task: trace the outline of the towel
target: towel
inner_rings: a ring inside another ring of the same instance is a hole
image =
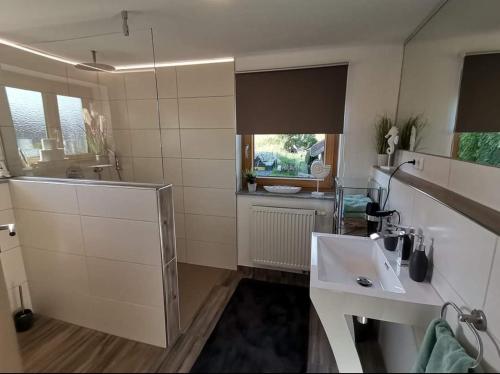
[[[345,213],[365,213],[366,209],[366,205],[373,201],[365,195],[357,195],[346,195],[344,198],[344,209]]]
[[[435,319],[429,326],[420,349],[417,361],[412,369],[412,373],[468,373],[475,364],[475,360],[468,355],[460,344],[456,339],[450,327],[446,321],[442,319]]]

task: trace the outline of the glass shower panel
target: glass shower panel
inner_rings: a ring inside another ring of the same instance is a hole
[[[0,78],[0,90],[10,87],[19,90],[28,90],[38,98],[36,110],[31,109],[36,101],[17,99],[15,108],[9,108],[16,129],[15,136],[0,124],[9,169],[13,175],[30,175],[48,177],[117,180],[164,184],[164,174],[157,83],[153,50],[152,30],[131,30],[128,37],[119,32],[110,34],[83,36],[74,39],[34,44],[30,47],[76,62],[72,64],[63,63],[12,48],[0,45],[0,63],[2,67]],[[37,129],[29,136],[17,131],[19,123],[29,123],[31,129]],[[27,149],[28,158],[23,159],[19,156],[18,147]],[[55,150],[44,149],[45,160],[41,158],[40,151],[44,146]],[[25,121],[20,122],[17,118],[24,113]],[[0,91],[0,112],[2,109],[2,96]]]

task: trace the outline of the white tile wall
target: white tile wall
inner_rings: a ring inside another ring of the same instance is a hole
[[[87,256],[90,256],[102,258],[148,265],[155,265],[160,263],[161,259],[158,249],[158,245],[159,229],[157,223],[153,222],[137,221],[99,217],[81,216],[83,234]]]
[[[178,99],[159,99],[160,120],[161,128],[179,128]]]
[[[76,192],[74,187],[66,184],[44,183],[35,183],[28,181],[13,181],[11,185],[12,187],[12,197],[14,206],[18,209],[29,209],[41,211],[65,213],[74,214],[78,214],[78,204],[76,196]]]
[[[236,209],[235,194],[234,190],[226,189],[201,188],[193,187],[184,187],[184,209],[186,213],[231,217],[235,217],[236,213]]]
[[[212,129],[223,128],[235,129],[235,105],[233,96],[225,97],[188,98],[179,99],[179,113],[181,120],[181,128],[210,128]]]
[[[158,104],[156,99],[142,99],[138,100],[128,100],[127,102],[129,119],[129,127],[132,129],[158,129],[159,127]]]
[[[78,199],[80,206],[80,213],[83,215],[146,221],[157,222],[156,193],[152,190],[146,189],[124,188],[93,186],[77,186]]]
[[[164,157],[181,157],[180,131],[177,129],[169,129],[167,130],[161,130],[162,152]]]
[[[74,215],[43,212],[39,211],[20,209],[16,209],[16,215],[21,242],[23,246],[82,255],[84,254],[82,233],[81,232],[80,215]]]
[[[171,184],[181,186],[183,185],[183,170],[182,159],[178,158],[164,158],[163,161],[164,166],[165,184]]]
[[[401,210],[404,221],[423,230],[430,253],[431,238],[433,242],[432,255],[434,266],[432,277],[432,284],[444,300],[452,301],[467,309],[484,308],[488,318],[488,333],[481,333],[485,348],[485,358],[484,365],[487,371],[498,371],[500,367],[500,356],[497,349],[500,335],[500,322],[497,311],[500,306],[500,295],[497,285],[500,280],[499,237],[426,195],[395,180],[392,185],[389,205]],[[486,175],[488,168],[478,167],[474,170],[468,170],[472,165],[463,162],[425,155],[426,159],[424,169],[428,166],[427,173],[420,173],[418,176],[449,188],[455,183],[457,192],[478,201],[485,196],[490,200],[494,189],[495,175]],[[465,328],[460,339],[469,352],[474,352],[475,340]],[[387,177],[378,171],[373,174],[382,185],[387,185]],[[448,320],[454,329],[458,328],[454,312]],[[414,170],[408,169],[407,172],[417,175]],[[414,155],[406,154],[405,159]]]
[[[186,235],[189,239],[209,242],[231,244],[236,245],[236,218],[199,215],[185,214],[185,223]]]
[[[158,98],[177,98],[177,80],[176,69],[172,67],[163,67],[156,69],[156,73],[158,85]]]
[[[19,224],[22,253],[19,246],[0,254],[2,265],[7,267],[8,284],[12,285],[10,296],[13,305],[19,305],[14,285],[23,284],[24,289],[30,283],[31,293],[26,292],[28,307],[32,303],[36,313],[123,337],[163,347],[166,343],[161,251],[156,193],[154,189],[130,187],[75,185],[64,185],[64,190],[56,183],[10,181],[14,196],[14,209]],[[47,193],[49,198],[41,203],[33,198],[40,195],[40,190]],[[55,199],[55,192],[60,192],[71,209]],[[0,205],[10,206],[8,199],[0,196]],[[23,194],[33,199],[25,201],[19,199]],[[24,258],[26,274],[21,267]],[[68,214],[73,208],[77,211],[73,214]],[[15,206],[20,201],[22,208]]]
[[[234,63],[227,63],[200,65],[186,66],[177,68],[177,75],[178,93],[179,97],[196,97],[219,96],[230,96],[234,95]]]
[[[189,263],[205,266],[219,267],[220,268],[234,269],[236,261],[236,254],[233,244],[214,243],[202,241],[187,240],[187,258]]]
[[[161,158],[161,146],[160,131],[152,129],[153,130],[131,130],[131,138],[132,152],[134,157],[138,157]]]
[[[128,99],[156,99],[156,81],[154,72],[138,72],[134,73],[130,73],[124,74],[126,93]]]
[[[235,171],[235,164],[234,160],[220,160],[198,159],[182,159],[182,170],[183,182],[185,186],[193,186],[219,188],[235,189],[236,180]]]
[[[217,129],[213,130],[209,129],[186,129],[180,131],[181,137],[182,156],[186,158],[224,159],[235,160],[235,131],[232,129]]]
[[[133,157],[134,177],[135,182],[150,183],[163,184],[164,180],[162,164],[162,158],[143,158]]]
[[[162,307],[163,303],[163,285],[161,267],[146,265],[115,261],[106,260],[92,257],[87,257],[87,262],[88,274],[90,291],[91,295],[113,300],[148,306]]]

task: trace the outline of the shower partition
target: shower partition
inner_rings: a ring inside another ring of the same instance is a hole
[[[27,277],[23,281],[23,289],[34,312],[162,347],[171,346],[179,334],[179,309],[172,187],[165,181],[162,144],[168,146],[167,131],[161,131],[160,107],[164,124],[177,115],[177,105],[160,106],[158,92],[176,92],[175,78],[155,71],[152,30],[131,30],[128,36],[121,33],[85,36],[33,44],[28,46],[58,59],[49,58],[0,44],[0,131],[3,147],[0,161],[5,160],[11,175],[25,178],[9,180],[22,251],[18,247],[15,254],[25,264]],[[18,309],[17,301],[12,299],[11,309]]]

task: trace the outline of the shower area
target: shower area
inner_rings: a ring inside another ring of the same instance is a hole
[[[7,223],[16,222],[19,235],[0,245],[0,256],[12,313],[20,309],[19,288],[23,291],[25,305],[39,315],[164,348],[172,346],[178,336],[187,329],[213,286],[219,283],[236,262],[235,235],[229,235],[230,244],[217,244],[202,238],[196,227],[217,224],[215,230],[235,231],[235,207],[234,134],[234,62],[193,67],[168,64],[169,44],[155,45],[155,30],[128,28],[126,12],[122,29],[99,35],[54,35],[53,40],[33,40],[13,45],[0,41],[0,176],[13,178],[0,180],[0,211]],[[205,173],[203,168],[225,168],[225,185],[199,185],[209,179],[197,179],[197,173]],[[215,206],[212,214],[204,203],[192,202],[199,196],[198,189],[211,201],[210,193],[227,198],[226,213]],[[181,130],[185,133],[187,177],[191,195],[185,197],[182,171]],[[192,113],[185,116],[185,130],[181,129],[179,106]],[[214,119],[212,107],[222,107],[227,114]],[[186,207],[189,203],[192,214],[189,228],[185,227]],[[186,257],[187,242],[191,245],[192,261]],[[214,144],[211,148],[202,141],[207,138]],[[209,249],[221,255],[206,255]],[[212,215],[226,215],[232,218],[219,218]],[[220,146],[221,136],[228,146]]]

